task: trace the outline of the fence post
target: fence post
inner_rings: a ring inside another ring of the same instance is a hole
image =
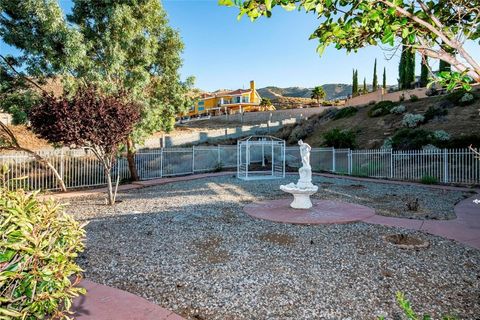
[[[192,146],[192,172],[194,175],[195,171],[195,146]]]
[[[332,147],[332,172],[336,172],[336,162],[335,149],[336,148]]]
[[[393,179],[393,172],[394,174],[393,167],[393,149],[390,149],[390,178]]]
[[[59,173],[62,180],[64,180],[64,151],[62,147],[60,155],[60,171]]]
[[[447,149],[443,149],[443,153],[444,167],[444,183],[448,183],[449,178],[448,175],[448,154]]]
[[[352,173],[352,151],[353,150],[349,149],[348,154],[348,175],[351,175]]]
[[[160,177],[163,178],[163,146],[160,151]]]

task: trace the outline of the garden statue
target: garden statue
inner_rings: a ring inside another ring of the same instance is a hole
[[[307,144],[300,140],[299,141],[300,151],[302,166],[299,170],[299,175],[300,177],[296,185],[294,182],[287,185],[281,185],[280,189],[285,192],[290,193],[294,196],[294,201],[289,205],[293,208],[298,209],[309,209],[312,207],[312,203],[310,199],[310,196],[318,191],[318,186],[312,185],[312,173],[310,163],[310,155],[311,147]]]

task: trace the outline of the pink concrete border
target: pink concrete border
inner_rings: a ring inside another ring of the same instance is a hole
[[[356,222],[375,216],[375,211],[368,207],[360,205],[343,202],[328,200],[312,200],[313,206],[311,209],[294,209],[289,206],[293,199],[279,199],[252,203],[245,206],[244,211],[251,216],[255,218],[277,222],[296,224],[340,224]]]
[[[75,298],[73,302],[72,308],[75,320],[186,320],[174,313],[142,298],[125,291],[102,285],[84,279],[79,285],[88,290],[86,295]]]

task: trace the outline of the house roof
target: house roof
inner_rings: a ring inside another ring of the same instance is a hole
[[[249,89],[239,89],[235,90],[219,90],[212,93],[206,93],[201,96],[202,99],[207,99],[211,98],[228,96],[239,95],[246,93],[250,93],[252,91]]]

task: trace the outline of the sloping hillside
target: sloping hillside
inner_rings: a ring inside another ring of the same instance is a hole
[[[295,87],[281,88],[273,86],[257,89],[261,97],[266,98],[273,100],[282,97],[302,98],[306,98],[310,99],[312,90],[311,88]],[[347,97],[351,93],[352,87],[351,85],[343,84],[326,84],[322,86],[327,94],[327,100],[343,99]]]
[[[398,137],[399,132],[403,131],[404,139],[414,139],[426,141],[425,136],[433,135],[434,131],[443,130],[451,137],[441,145],[451,147],[465,147],[472,143],[478,147],[480,143],[480,90],[473,92],[477,99],[469,106],[461,106],[459,100],[462,95],[456,94],[439,96],[422,99],[414,102],[406,101],[393,104],[405,106],[405,112],[397,114],[386,111],[385,115],[371,117],[373,109],[376,105],[365,106],[357,108],[351,107],[351,112],[343,112],[351,116],[335,119],[338,112],[342,112],[343,109],[331,109],[300,124],[286,126],[276,134],[293,145],[299,139],[304,139],[313,146],[325,146],[324,134],[336,128],[352,132],[355,136],[357,148],[378,148],[382,146],[387,138]],[[402,121],[407,113],[423,116],[427,118],[414,129],[406,129]]]

